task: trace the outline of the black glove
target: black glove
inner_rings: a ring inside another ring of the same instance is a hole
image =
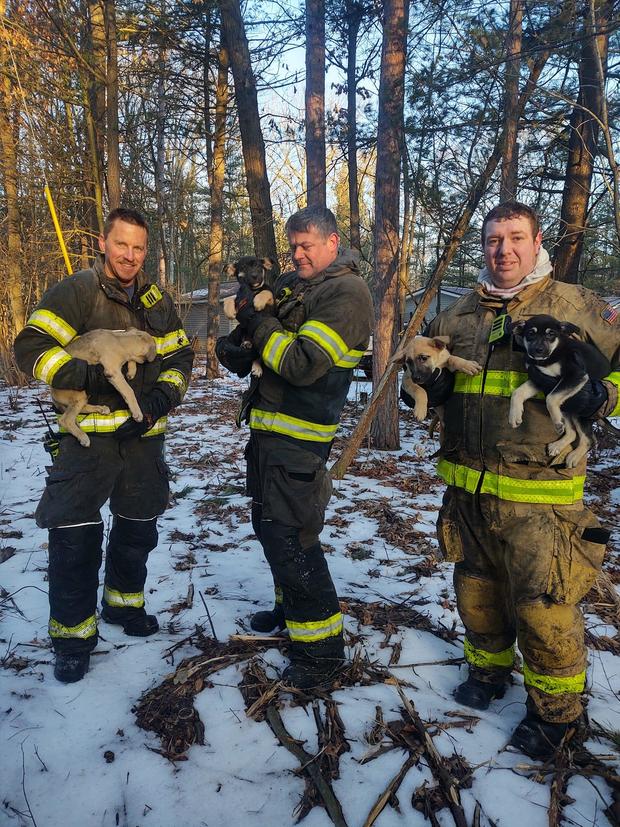
[[[91,365],[86,363],[86,370],[84,384],[84,389],[89,398],[109,395],[115,390],[105,375],[103,366],[100,364]]]
[[[241,284],[235,299],[235,304],[236,318],[239,323],[247,332],[251,339],[254,333],[259,326],[270,314],[263,311],[257,311],[254,306],[254,292],[245,284]]]
[[[137,422],[131,417],[118,428],[115,433],[116,439],[120,441],[124,441],[140,437],[152,428],[160,417],[164,416],[170,411],[172,404],[162,389],[155,388],[147,394],[143,395],[138,401],[143,414],[143,418],[142,422]]]
[[[216,355],[220,363],[227,369],[241,378],[247,376],[250,372],[253,362],[258,356],[255,350],[239,344],[235,341],[238,337],[233,335],[235,331],[241,331],[240,326],[228,336],[219,337],[216,343]]]

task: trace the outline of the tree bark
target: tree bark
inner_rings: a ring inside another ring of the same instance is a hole
[[[92,215],[92,230],[97,233],[102,232],[103,220],[102,188],[106,138],[106,90],[105,81],[107,70],[107,49],[103,0],[89,0],[88,4],[90,20],[89,64],[91,72],[88,81],[88,96],[90,123],[87,127],[93,131],[90,139],[94,180],[95,211]]]
[[[305,95],[306,170],[307,206],[326,207],[325,112],[325,0],[306,0],[306,72]]]
[[[18,170],[15,138],[11,125],[11,79],[14,73],[9,70],[9,62],[3,39],[0,38],[0,136],[1,161],[6,209],[7,252],[6,274],[12,329],[9,333],[12,339],[25,325],[25,309],[22,293],[22,276],[21,259],[22,255],[20,230],[21,219],[18,195]],[[6,14],[6,0],[0,0],[0,14],[3,20]],[[4,36],[10,36],[8,28]]]
[[[347,27],[347,148],[350,227],[350,247],[361,252],[359,198],[357,152],[357,82],[356,73],[357,51],[357,40],[361,20],[362,10],[360,4],[352,0],[347,0],[346,5]]]
[[[158,223],[158,251],[157,255],[158,277],[159,283],[165,288],[167,284],[168,276],[167,270],[168,248],[165,234],[166,214],[165,202],[167,190],[166,169],[165,165],[166,159],[166,135],[165,128],[167,109],[165,78],[168,56],[162,33],[162,39],[158,46],[157,69],[157,103],[156,128],[155,188]],[[165,0],[162,4],[162,15],[165,15]]]
[[[606,29],[612,13],[613,0],[597,0],[595,7],[597,18],[597,29],[603,33],[597,34],[590,17],[588,0],[584,4],[584,36],[579,67],[579,89],[577,102],[571,114],[567,162],[560,221],[560,238],[554,261],[554,274],[557,280],[573,283],[579,282],[579,267],[587,222],[588,208],[599,129],[598,119],[602,114],[602,93],[598,75],[598,59],[606,77],[609,33]],[[602,80],[604,89],[605,76]]]
[[[241,15],[239,0],[218,0],[222,29],[228,48],[234,83],[251,216],[255,254],[260,257],[268,256],[277,261],[277,253],[273,220],[270,187],[267,173],[264,141],[261,129],[257,97],[256,83],[251,65],[248,43]]]
[[[408,0],[386,0],[384,7],[383,39],[379,96],[377,157],[375,196],[374,260],[375,264],[375,324],[373,336],[373,376],[378,378],[383,374],[398,340],[398,274],[400,179],[400,166],[403,144],[404,81],[407,39]],[[392,450],[399,448],[399,429],[396,374],[394,375],[372,427],[373,444],[379,449]]]
[[[213,151],[213,168],[211,176],[211,223],[210,232],[208,278],[206,378],[213,379],[219,377],[219,366],[215,351],[215,347],[219,331],[219,293],[223,254],[223,226],[222,222],[225,169],[226,125],[226,117],[228,98],[228,79],[229,59],[226,45],[222,41],[219,51],[219,62],[216,95],[214,140]]]
[[[507,58],[505,80],[504,115],[504,125],[506,132],[506,143],[502,160],[500,191],[500,203],[516,199],[518,187],[518,154],[519,146],[517,142],[519,120],[518,115],[520,60],[522,34],[523,0],[510,0],[509,23],[506,47]]]
[[[108,205],[110,211],[119,207],[121,202],[119,140],[119,128],[118,111],[119,105],[118,82],[117,34],[115,0],[104,0],[105,4],[106,37],[107,45],[106,103],[107,123],[107,177]]]

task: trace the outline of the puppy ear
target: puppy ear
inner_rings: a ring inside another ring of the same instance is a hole
[[[566,322],[561,322],[559,327],[561,332],[566,335],[569,336],[580,333],[580,328],[572,323]]]
[[[405,363],[407,355],[406,352],[406,348],[399,344],[391,357],[390,362],[397,365],[402,365]]]
[[[224,269],[224,275],[232,278],[236,278],[237,272],[237,268],[236,264],[232,263],[227,265]]]
[[[520,320],[512,325],[512,334],[515,340],[519,346],[523,346],[523,332],[525,325],[525,320]]]
[[[264,257],[262,260],[262,265],[264,269],[269,270],[273,270],[275,266],[275,264],[273,260],[269,257]]]
[[[432,340],[434,346],[439,350],[446,349],[450,342],[450,336],[435,336]]]

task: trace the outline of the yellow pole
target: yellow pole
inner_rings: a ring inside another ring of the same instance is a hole
[[[73,271],[68,254],[62,232],[58,219],[49,186],[46,184],[44,190],[49,209],[54,226],[65,263],[68,275],[72,275]]]

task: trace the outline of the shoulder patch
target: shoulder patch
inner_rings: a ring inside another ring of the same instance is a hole
[[[611,304],[607,304],[603,309],[601,313],[602,319],[611,325],[617,320],[618,316],[618,312]]]

